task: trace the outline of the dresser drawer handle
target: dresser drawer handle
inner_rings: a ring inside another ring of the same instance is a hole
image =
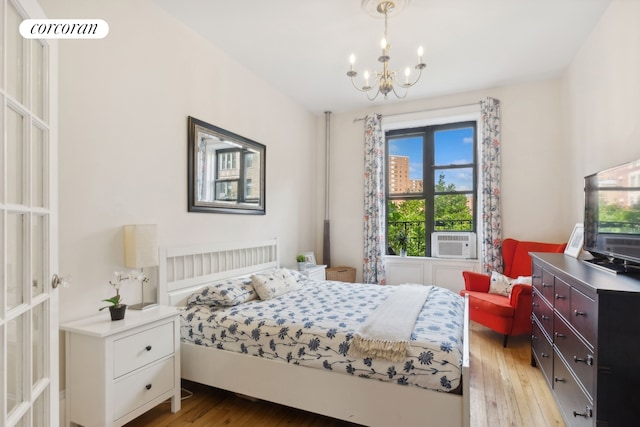
[[[550,320],[550,317],[549,316],[541,315],[541,319],[547,321],[545,320]]]
[[[574,355],[573,358],[574,362],[579,363],[577,362],[581,362],[591,366],[593,365],[593,356],[589,355],[587,355],[585,359],[578,358],[578,357]]]
[[[539,307],[539,304],[534,302],[533,304],[532,302],[532,306],[535,307]]]
[[[576,317],[581,316],[585,316],[586,318],[586,312],[583,312],[579,311],[576,309],[575,311],[574,309],[574,314]]]
[[[557,382],[564,382],[562,383],[566,382],[566,379],[558,377],[554,377],[554,381]]]
[[[575,411],[573,411],[573,416],[576,417],[581,416],[579,417],[591,418],[592,416],[592,410],[591,408],[587,406],[584,413],[579,413]]]
[[[147,345],[145,348],[146,351],[151,351],[152,347],[151,345]]]
[[[549,358],[550,356],[549,354],[542,352],[541,355],[542,358]]]
[[[559,300],[562,299],[566,299],[566,296],[558,294],[555,294],[555,299]]]
[[[152,384],[148,384],[145,386],[146,390],[150,390],[152,388]]]
[[[548,284],[543,282],[542,285],[543,288],[549,288],[553,286],[549,284]]]
[[[557,332],[555,332],[555,338],[565,338],[566,336],[565,334]]]
[[[538,338],[539,337],[533,334],[531,336],[532,341],[533,340],[537,340]]]

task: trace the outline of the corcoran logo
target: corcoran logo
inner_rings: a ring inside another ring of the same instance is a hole
[[[28,39],[101,39],[107,36],[109,32],[109,26],[107,22],[101,19],[28,19],[21,22],[19,29],[21,36]]]

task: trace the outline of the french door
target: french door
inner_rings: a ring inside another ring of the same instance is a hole
[[[46,17],[36,0],[0,0],[1,43],[0,48],[0,166],[0,361],[2,368],[0,375],[0,426],[57,426],[59,416],[57,291],[53,288],[51,278],[57,267],[57,156],[56,133],[57,125],[56,74],[57,47],[55,41],[33,40],[20,37],[19,26],[24,19]]]

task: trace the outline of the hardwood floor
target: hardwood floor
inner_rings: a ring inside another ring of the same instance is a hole
[[[507,348],[502,348],[502,336],[472,322],[471,335],[471,409],[471,427],[515,426],[520,427],[565,426],[560,413],[539,369],[530,365],[529,336],[511,337]],[[250,401],[228,392],[185,381],[182,386],[194,394],[182,401],[182,410],[175,414],[170,413],[170,404],[164,403],[129,423],[127,427],[160,426],[183,427],[245,426],[258,427],[297,426],[347,427],[353,424],[262,401]]]

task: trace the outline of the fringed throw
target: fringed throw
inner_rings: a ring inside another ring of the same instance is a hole
[[[394,293],[392,294],[370,314],[355,335],[349,350],[350,356],[380,358],[393,361],[400,361],[404,360],[409,349],[409,341],[418,316],[434,286],[410,285],[399,285]]]

